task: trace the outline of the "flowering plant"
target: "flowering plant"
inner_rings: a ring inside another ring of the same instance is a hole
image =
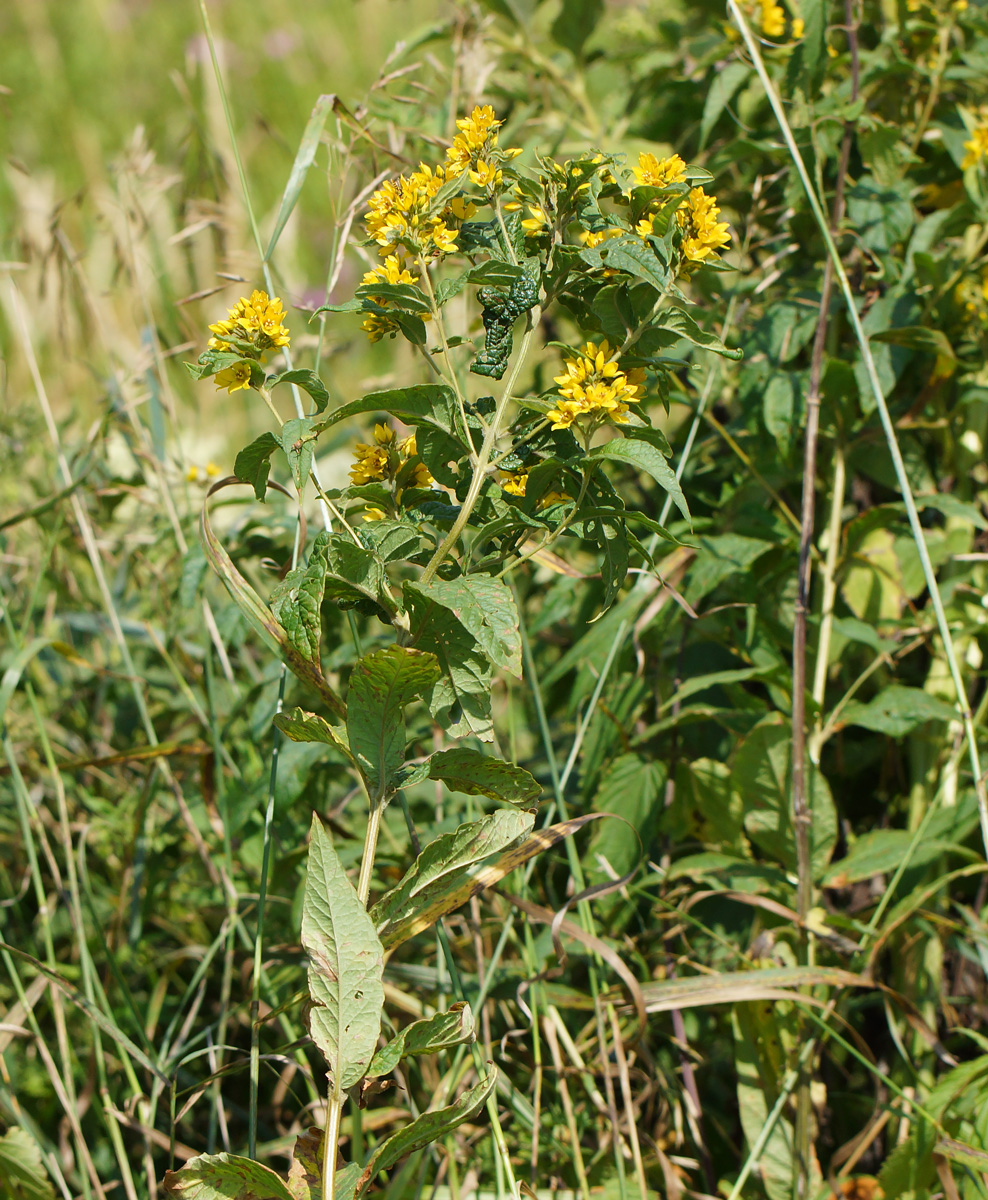
[[[698,268],[716,266],[729,237],[703,170],[645,152],[629,172],[616,157],[594,152],[563,162],[542,155],[531,172],[518,166],[519,150],[499,147],[500,122],[488,105],[461,120],[444,161],[386,181],[371,196],[365,218],[369,247],[382,262],[366,272],[354,298],[318,311],[357,314],[370,341],[402,336],[427,364],[431,381],[375,392],[330,409],[328,392],[314,372],[290,367],[266,376],[264,357],[291,345],[281,301],[257,290],[209,329],[214,336],[192,371],[229,391],[255,389],[279,422],[238,454],[234,474],[209,490],[245,482],[264,500],[273,454],[285,454],[300,502],[311,478],[326,524],[265,602],[234,565],[202,513],[206,553],[251,622],[320,701],[325,714],[298,708],[277,714],[275,724],[290,740],[322,743],[350,769],[368,797],[368,824],[357,886],[350,884],[322,819],[314,814],[301,938],[309,957],[310,1035],[326,1061],[329,1083],[324,1123],[296,1151],[296,1165],[319,1195],[359,1200],[379,1171],[473,1116],[485,1104],[496,1121],[496,1069],[478,1062],[479,1081],[446,1107],[433,1109],[381,1144],[368,1161],[335,1167],[342,1106],[348,1093],[360,1104],[406,1056],[473,1042],[471,1011],[461,1005],[417,1022],[380,1049],[385,954],[587,821],[588,816],[534,829],[540,785],[525,769],[475,748],[495,738],[490,691],[495,670],[521,676],[522,646],[510,572],[558,543],[598,550],[605,608],[618,597],[635,554],[648,570],[652,552],[634,530],[672,537],[655,515],[626,505],[619,484],[628,465],[652,478],[688,522],[689,514],[662,431],[651,423],[650,402],[665,400],[684,343],[737,357],[690,316],[685,288]],[[372,873],[383,812],[404,789],[424,779],[504,806],[426,844],[397,885],[370,904]],[[344,700],[320,653],[325,615],[332,608],[374,616],[386,630],[352,666]],[[313,455],[318,438],[345,420],[374,415],[372,436],[356,445],[348,482],[320,480]],[[455,748],[409,756],[404,711],[420,700]],[[229,1168],[229,1156],[201,1156],[166,1181],[175,1194]],[[285,383],[309,393],[313,411],[283,421],[271,393]],[[468,316],[455,331],[449,303],[474,288],[482,335]],[[236,1168],[277,1191],[267,1168],[245,1159]],[[531,362],[537,348],[554,365],[549,389]],[[497,397],[470,386],[470,375],[502,382]],[[545,330],[572,329],[572,343],[544,340]]]

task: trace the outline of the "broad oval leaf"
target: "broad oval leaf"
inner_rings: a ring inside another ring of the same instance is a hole
[[[538,800],[542,789],[537,780],[526,770],[516,765],[498,758],[487,756],[468,748],[455,748],[433,754],[428,761],[428,778],[441,781],[452,791],[468,794],[481,794],[502,802],[529,805]]]
[[[188,1200],[298,1200],[285,1182],[272,1169],[245,1157],[222,1153],[214,1155],[203,1154],[191,1159],[181,1170],[166,1172],[163,1183],[165,1194]]]
[[[391,786],[395,773],[403,762],[405,747],[405,728],[403,708],[410,700],[427,692],[438,677],[441,669],[432,653],[396,645],[392,645],[361,657],[352,673],[349,684],[347,725],[351,750],[374,795],[382,794]]]
[[[630,427],[625,437],[614,439],[593,449],[589,458],[623,462],[649,474],[669,495],[688,522],[690,515],[684,494],[674,472],[661,452],[649,441],[634,439],[634,430]]]
[[[473,1010],[464,1002],[458,1002],[447,1012],[436,1013],[431,1017],[413,1022],[375,1054],[367,1073],[367,1078],[376,1078],[389,1073],[405,1058],[433,1053],[461,1044],[473,1042],[476,1038]]]
[[[335,730],[324,718],[296,707],[290,710],[277,714],[274,718],[274,724],[291,740],[297,742],[322,743],[337,749],[350,761],[356,765],[348,743],[345,729]]]
[[[327,1061],[333,1093],[338,1096],[362,1079],[374,1054],[379,1033],[384,1002],[383,979],[384,952],[369,915],[345,873],[331,841],[317,814],[313,813],[301,935],[310,963],[307,982],[314,1005],[309,1016],[310,1034]]]

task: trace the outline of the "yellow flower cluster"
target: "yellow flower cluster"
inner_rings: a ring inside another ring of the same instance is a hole
[[[640,153],[638,166],[633,168],[633,172],[639,185],[661,188],[683,181],[686,175],[686,162],[677,154],[658,160],[653,153]]]
[[[728,224],[716,221],[719,211],[715,197],[707,196],[701,186],[690,190],[687,205],[677,211],[677,219],[684,232],[683,251],[687,261],[701,262],[730,242]]]
[[[290,335],[284,323],[285,314],[280,298],[270,299],[265,291],[254,290],[249,299],[241,298],[229,311],[228,318],[210,325],[209,330],[214,335],[209,342],[209,349],[224,351],[232,348],[226,339],[232,337],[242,341],[252,341],[260,352],[275,347],[287,347],[290,343]]]
[[[467,170],[474,185],[490,190],[498,189],[502,185],[503,177],[496,161],[517,156],[522,151],[515,149],[497,151],[498,130],[502,122],[496,118],[492,106],[475,106],[469,117],[458,119],[457,124],[458,132],[446,153],[446,172],[448,178],[458,177]]]
[[[390,256],[396,247],[406,246],[415,253],[451,253],[456,250],[456,238],[458,231],[449,227],[446,222],[451,216],[461,220],[472,215],[462,200],[454,200],[439,213],[433,212],[435,196],[447,180],[446,171],[440,166],[433,168],[424,163],[409,176],[387,181],[371,196],[365,222],[370,237],[380,245],[382,256]]]
[[[555,409],[546,414],[554,429],[565,429],[584,416],[590,415],[594,421],[606,419],[621,424],[626,423],[629,404],[638,402],[644,394],[644,371],[638,370],[622,371],[615,360],[616,354],[605,339],[598,345],[588,341],[580,358],[565,360],[566,370],[561,376],[555,377],[561,399],[557,400]]]
[[[363,276],[362,285],[366,286],[376,283],[416,285],[419,276],[413,276],[396,254],[391,254],[385,260],[384,264],[368,272]],[[368,313],[360,327],[366,332],[371,343],[379,341],[386,335],[394,336],[399,328],[398,322],[393,318],[377,313]],[[373,300],[382,307],[387,307],[388,301],[386,297],[374,296]]]
[[[350,472],[350,478],[353,484],[360,485],[376,482],[393,483],[403,466],[417,454],[416,437],[414,433],[399,441],[395,430],[382,424],[375,424],[372,444],[356,443],[354,448],[355,460]],[[421,462],[415,465],[406,486],[420,488],[431,487],[434,481],[426,466]],[[364,514],[365,521],[383,520],[388,515],[377,507],[368,507]],[[402,493],[400,489],[395,495],[395,503],[400,503]]]
[[[265,291],[254,290],[249,298],[241,298],[229,311],[227,319],[208,325],[211,335],[208,345],[210,350],[228,351],[240,348],[231,344],[231,338],[241,343],[251,343],[243,351],[244,357],[263,362],[265,352],[274,348],[287,347],[290,343],[290,335],[284,323],[285,315],[281,300],[276,297],[272,300]],[[226,388],[229,393],[250,387],[251,371],[249,363],[241,362],[216,373],[214,379],[218,389]]]
[[[758,6],[760,10],[760,21],[761,31],[764,36],[776,39],[784,37],[786,30],[786,11],[774,0],[758,0]],[[805,25],[802,18],[797,17],[792,20],[791,27],[792,38],[797,41],[803,37]]]
[[[988,125],[981,124],[972,131],[972,139],[964,143],[964,148],[967,152],[961,164],[962,169],[966,170],[977,165],[988,153]]]

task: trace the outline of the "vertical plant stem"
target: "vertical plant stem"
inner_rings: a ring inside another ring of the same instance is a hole
[[[827,549],[822,571],[823,582],[820,623],[812,694],[816,711],[813,733],[809,741],[809,759],[815,767],[819,765],[822,742],[823,716],[836,591],[836,571],[840,548],[841,522],[846,486],[846,467],[843,446],[837,444],[834,453],[831,486],[831,507],[827,533]]]

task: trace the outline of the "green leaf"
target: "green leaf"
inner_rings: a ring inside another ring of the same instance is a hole
[[[778,1100],[787,1061],[784,1036],[793,1034],[793,1016],[781,1019],[776,1008],[752,1003],[742,1003],[733,1005],[731,1012],[735,1048],[734,1063],[737,1074],[737,1098],[740,1121],[748,1145],[752,1146],[767,1127],[769,1114]],[[775,1122],[758,1158],[758,1168],[761,1183],[769,1200],[790,1200],[793,1193],[794,1133],[791,1119],[783,1113]]]
[[[428,778],[442,781],[451,791],[474,795],[481,794],[505,803],[530,805],[538,800],[542,787],[529,772],[518,766],[495,757],[487,756],[468,748],[455,748],[433,754],[428,761]]]
[[[359,286],[356,290],[357,297],[388,302],[387,306],[389,310],[396,313],[400,311],[412,314],[431,314],[431,306],[427,297],[417,286],[408,284],[392,284],[377,282]]]
[[[513,595],[507,585],[500,579],[484,575],[473,575],[449,581],[433,580],[428,584],[417,583],[410,586],[424,602],[436,604],[448,610],[481,646],[491,662],[520,678],[522,673],[519,617]]]
[[[580,250],[579,257],[593,267],[620,270],[646,282],[659,291],[663,291],[669,282],[669,272],[667,263],[658,257],[652,244],[630,235],[611,239],[598,248]]]
[[[31,1136],[23,1128],[11,1127],[0,1139],[0,1195],[5,1200],[54,1200],[55,1192],[44,1167],[40,1149]]]
[[[357,1184],[354,1200],[360,1200],[380,1171],[389,1169],[402,1157],[435,1141],[476,1115],[493,1093],[497,1083],[497,1070],[493,1063],[488,1063],[488,1073],[486,1078],[461,1095],[452,1105],[424,1113],[378,1146],[367,1162]]]
[[[425,847],[399,883],[371,908],[371,918],[378,931],[388,928],[390,936],[397,936],[405,925],[417,921],[420,911],[439,897],[457,888],[470,868],[504,849],[532,830],[535,819],[533,813],[510,809],[500,809],[476,821],[461,825],[454,832],[440,835]]]
[[[440,675],[439,663],[431,653],[395,645],[362,656],[350,676],[347,725],[351,750],[366,779],[371,795],[382,795],[391,787],[394,774],[403,761],[405,748],[405,726],[403,709],[414,697],[425,694]]]
[[[315,160],[325,123],[330,113],[342,108],[334,94],[324,94],[319,96],[306,124],[279,207],[274,226],[263,261],[270,262],[278,241],[295,207],[309,169]]]
[[[741,349],[729,350],[718,336],[701,329],[690,315],[684,310],[675,306],[671,306],[661,311],[658,322],[658,328],[672,334],[677,338],[686,340],[702,348],[732,360],[739,360],[744,356]]]
[[[493,738],[491,715],[491,664],[475,638],[444,607],[425,599],[411,582],[405,582],[405,600],[410,614],[413,644],[418,648],[433,653],[440,663],[442,674],[425,698],[432,715],[451,736],[458,737],[471,734],[486,742]]]
[[[672,498],[677,507],[686,519],[691,520],[685,497],[674,472],[661,452],[649,440],[636,439],[634,427],[627,427],[624,437],[612,440],[591,450],[589,458],[623,462],[649,474]]]
[[[921,326],[906,326],[899,328],[888,329],[869,335],[869,341],[889,343],[935,355],[956,362],[956,356],[948,339],[942,331]]]
[[[319,377],[312,370],[305,368],[296,368],[269,376],[266,381],[266,386],[269,390],[281,383],[293,384],[301,388],[308,393],[315,403],[317,412],[323,412],[327,406],[329,399],[329,392]]]
[[[955,707],[920,689],[892,684],[867,704],[852,701],[844,709],[841,715],[844,724],[860,726],[895,738],[902,737],[929,721],[939,721],[950,722],[959,720],[959,714]]]
[[[321,429],[328,428],[353,416],[374,412],[387,412],[403,422],[410,425],[430,424],[452,435],[456,434],[455,414],[456,404],[454,393],[446,385],[418,385],[409,387],[371,393],[324,416],[320,424]]]
[[[624,819],[599,821],[584,857],[592,882],[597,883],[627,874],[648,851],[656,832],[664,803],[665,770],[660,764],[644,760],[635,754],[622,754],[611,762],[593,800],[593,811],[612,813]],[[611,917],[616,906],[625,903],[619,895],[603,898],[604,911]],[[601,861],[607,864],[613,873],[607,872]],[[639,833],[637,839],[631,829]]]
[[[700,127],[699,150],[704,149],[708,138],[722,113],[742,85],[753,72],[748,63],[736,62],[728,62],[716,73],[707,93]]]
[[[288,1186],[272,1169],[244,1157],[223,1153],[215,1155],[202,1154],[192,1158],[179,1171],[166,1171],[163,1184],[165,1194],[191,1200],[296,1200]]]
[[[258,500],[264,500],[270,468],[270,455],[282,445],[271,432],[265,432],[238,453],[235,460],[234,473],[237,478],[252,485]]]
[[[745,805],[745,831],[757,845],[792,871],[796,862],[794,834],[790,816],[791,775],[790,770],[791,731],[789,723],[777,713],[762,720],[748,735],[737,752],[732,767],[733,782]],[[814,881],[827,869],[837,838],[837,815],[829,787],[821,772],[807,761],[806,778],[811,816],[811,861]]]
[[[466,279],[472,283],[498,287],[510,287],[520,279],[525,277],[525,272],[522,266],[494,259],[490,259],[471,269],[467,274]]]
[[[464,1043],[470,1043],[476,1040],[473,1012],[469,1005],[464,1002],[458,1002],[447,1012],[436,1013],[431,1017],[414,1022],[402,1030],[399,1034],[376,1053],[367,1073],[367,1078],[376,1078],[390,1073],[404,1058],[434,1053]]]
[[[303,658],[314,663],[318,663],[321,638],[321,608],[328,569],[327,552],[330,536],[329,532],[323,531],[316,536],[307,566],[289,572],[271,594],[271,610],[284,629],[291,643]]]
[[[315,418],[293,418],[283,425],[279,438],[280,444],[287,457],[297,490],[301,493],[311,468],[315,441],[319,430]]]
[[[308,987],[314,1005],[308,1017],[311,1036],[328,1063],[332,1092],[336,1097],[362,1079],[377,1047],[384,1001],[383,978],[384,952],[368,913],[346,875],[329,836],[317,814],[313,813],[303,908],[301,940],[309,960]]]
[[[296,708],[277,714],[274,718],[274,724],[292,741],[303,743],[320,743],[328,745],[340,751],[348,760],[356,765],[347,740],[345,730],[334,729],[323,717]]]

